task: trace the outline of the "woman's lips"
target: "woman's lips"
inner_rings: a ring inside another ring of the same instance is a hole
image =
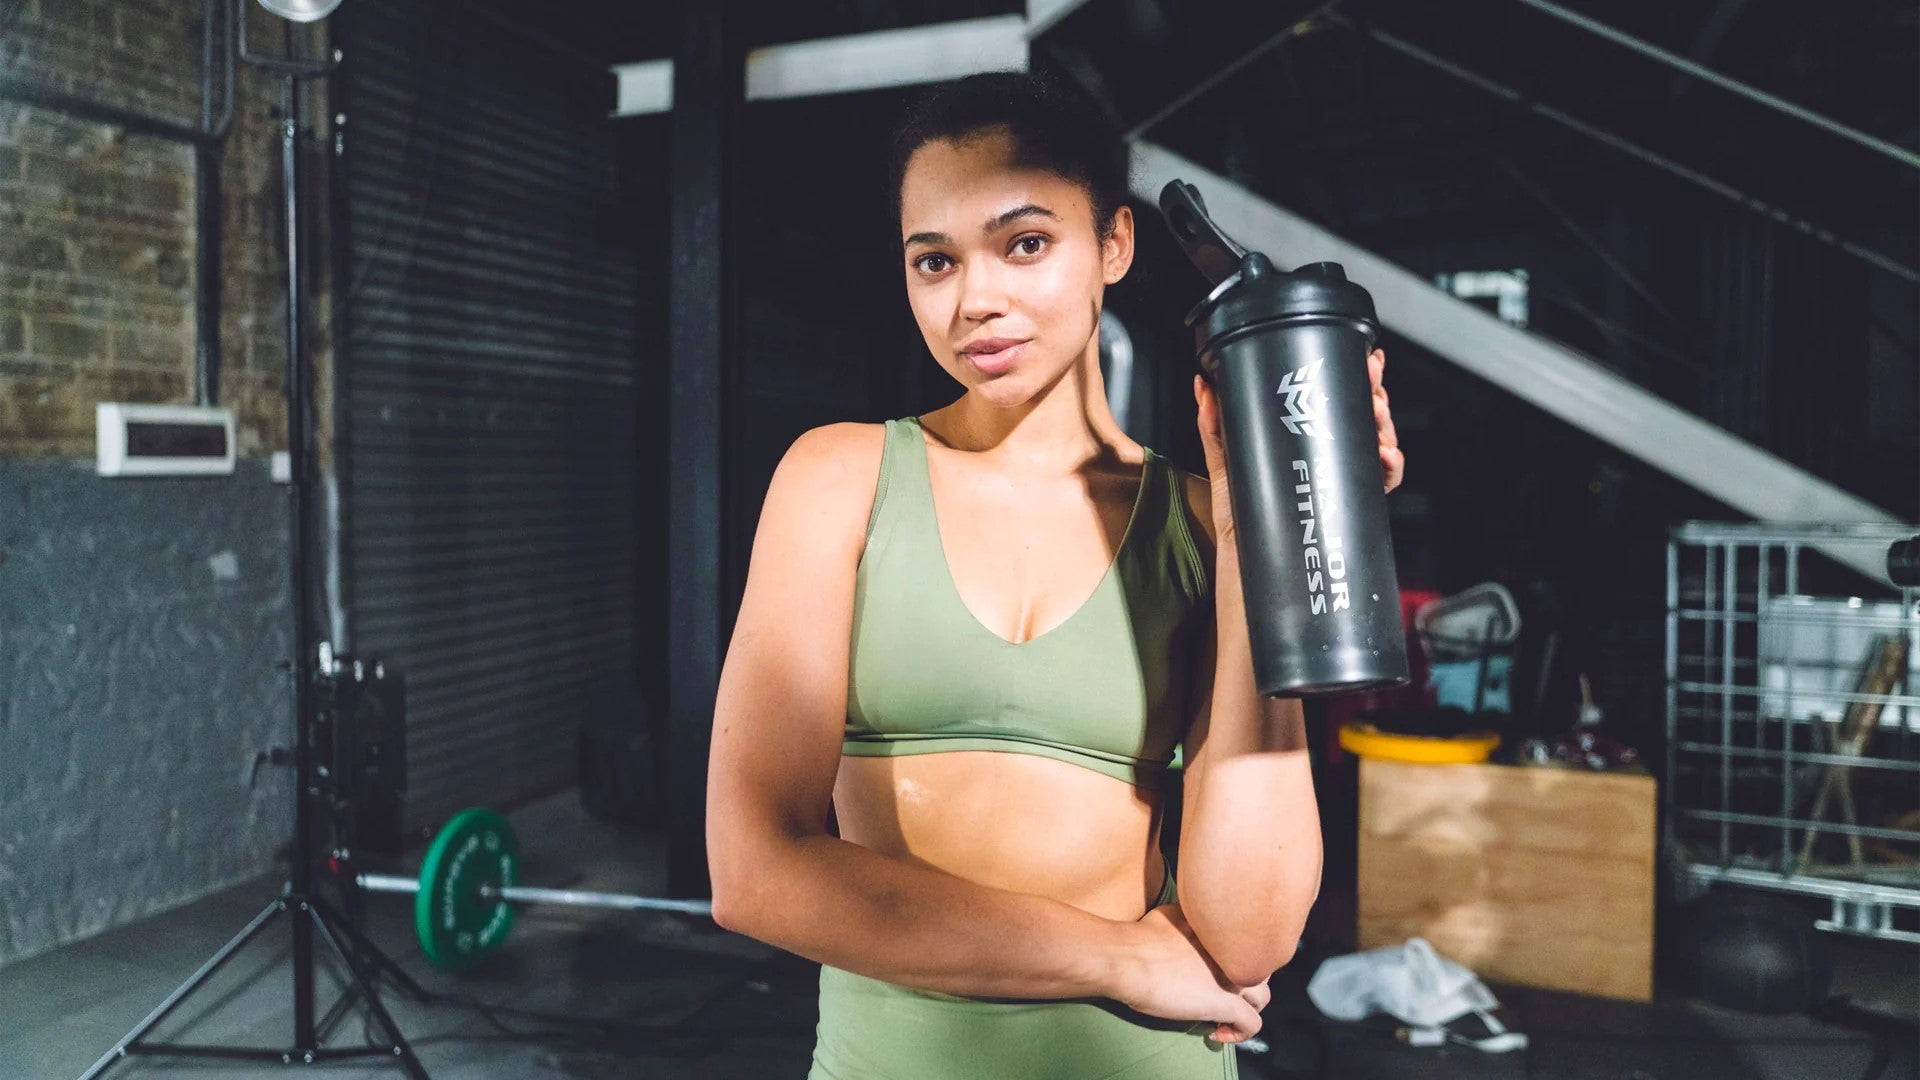
[[[1030,342],[1020,342],[992,351],[969,351],[964,354],[968,360],[976,369],[984,374],[995,375],[1006,372],[1019,360]]]

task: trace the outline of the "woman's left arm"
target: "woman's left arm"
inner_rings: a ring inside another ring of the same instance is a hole
[[[1194,711],[1184,745],[1184,801],[1179,849],[1180,905],[1190,927],[1226,978],[1241,987],[1261,984],[1292,958],[1320,885],[1324,852],[1300,700],[1264,698],[1256,688],[1216,399],[1210,387],[1196,377],[1198,420],[1211,478],[1191,485],[1189,507],[1207,528],[1215,618],[1196,657]],[[1383,388],[1384,351],[1368,355],[1386,490],[1397,487],[1405,470]]]
[[[1223,975],[1236,986],[1260,985],[1291,959],[1321,882],[1322,842],[1300,701],[1262,698],[1255,688],[1245,616],[1241,601],[1237,550],[1229,542],[1216,547],[1214,583],[1215,616],[1204,646],[1196,651],[1196,705],[1184,744],[1183,810],[1179,841],[1179,902],[1190,927]]]

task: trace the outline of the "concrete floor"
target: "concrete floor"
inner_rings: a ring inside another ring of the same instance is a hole
[[[382,995],[432,1076],[449,1080],[546,1077],[793,1078],[804,1077],[813,1042],[817,966],[689,917],[526,908],[502,953],[476,970],[456,977],[429,967],[412,941],[410,900],[383,895],[370,900],[368,932],[428,991],[462,999],[414,1001],[391,985]],[[1270,1052],[1240,1054],[1244,1077],[1523,1078],[1530,1080],[1851,1080],[1862,1075],[1873,1051],[1867,1035],[1801,1017],[1751,1017],[1678,998],[1641,1006],[1496,985],[1510,1025],[1531,1035],[1530,1050],[1496,1057],[1465,1049],[1419,1050],[1398,1046],[1388,1025],[1335,1025],[1319,1019],[1303,996],[1312,956],[1277,974],[1264,1032]],[[76,1077],[279,893],[281,878],[271,875],[84,942],[0,970],[0,1079]],[[291,1038],[290,921],[280,916],[160,1027],[159,1038],[196,1043],[281,1046]],[[653,894],[659,890],[660,844],[594,823],[568,794],[512,814],[525,851],[524,881]],[[1844,949],[1836,990],[1912,1003],[1913,952],[1869,945]],[[107,1075],[224,1078],[274,1075],[280,1066],[136,1058],[117,1063]],[[347,1078],[400,1076],[392,1065],[330,1064],[322,1075]],[[326,1045],[361,1042],[366,1011],[355,1008]],[[505,1034],[470,1005],[554,1014],[551,1020],[511,1011],[496,1017],[515,1033],[547,1034],[530,1040]],[[1916,1047],[1902,1044],[1883,1078],[1915,1078]],[[320,978],[319,1012],[334,1000],[337,979]],[[1328,918],[1339,918],[1338,900],[1322,895]]]

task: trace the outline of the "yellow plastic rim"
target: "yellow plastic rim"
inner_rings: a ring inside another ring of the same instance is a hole
[[[1476,732],[1454,737],[1413,736],[1381,732],[1369,723],[1346,723],[1339,730],[1339,744],[1349,752],[1364,758],[1426,764],[1462,764],[1483,763],[1500,744],[1500,736],[1492,732]]]

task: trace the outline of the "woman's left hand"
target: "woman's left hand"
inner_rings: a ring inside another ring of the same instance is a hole
[[[1197,423],[1209,474],[1217,543],[1226,544],[1233,538],[1233,532],[1224,440],[1221,431],[1217,397],[1212,386],[1203,376],[1195,374],[1194,383],[1198,412]],[[1390,492],[1400,485],[1405,472],[1405,457],[1399,447],[1384,381],[1385,350],[1376,348],[1367,357],[1374,417],[1376,421],[1379,455],[1383,470],[1385,491]]]

